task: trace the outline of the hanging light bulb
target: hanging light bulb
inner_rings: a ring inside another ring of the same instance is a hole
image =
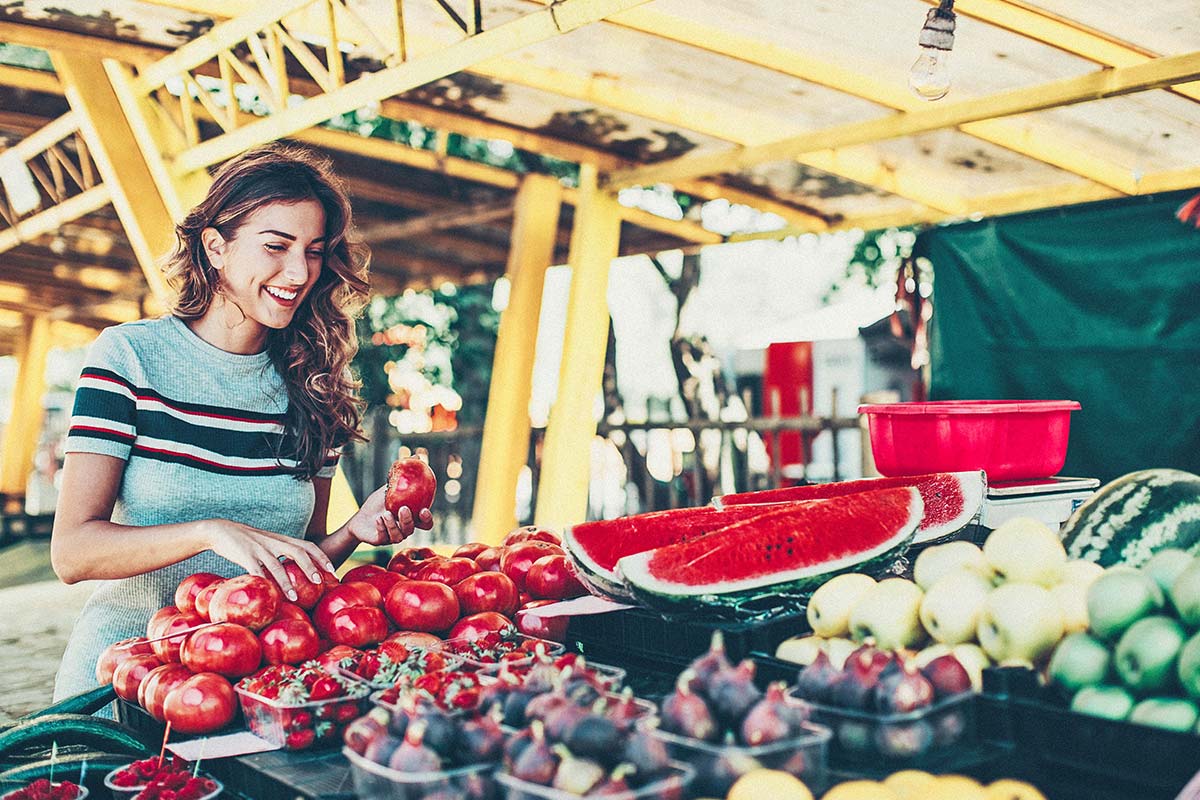
[[[909,86],[918,97],[928,101],[940,100],[950,90],[949,55],[953,46],[956,15],[953,11],[953,0],[941,0],[938,7],[929,11],[919,37],[920,55],[909,72]]]

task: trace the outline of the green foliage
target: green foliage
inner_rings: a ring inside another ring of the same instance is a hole
[[[916,239],[917,227],[911,226],[865,232],[857,243],[843,278],[833,281],[823,300],[830,302],[843,290],[858,286],[876,288],[895,279],[900,265],[911,253]]]

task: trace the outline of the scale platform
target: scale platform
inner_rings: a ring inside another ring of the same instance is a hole
[[[1017,517],[1033,517],[1056,529],[1064,523],[1075,509],[1089,498],[1100,485],[1099,479],[1059,476],[1050,478],[989,484],[979,522],[981,528],[991,530],[1008,520]]]

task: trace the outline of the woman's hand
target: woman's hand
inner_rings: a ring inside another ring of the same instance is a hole
[[[374,545],[398,544],[413,533],[416,528],[429,529],[433,526],[433,517],[429,509],[421,509],[416,518],[408,507],[401,507],[395,516],[385,508],[386,485],[371,494],[364,502],[359,510],[346,524],[345,529],[358,540]]]
[[[291,559],[316,583],[321,581],[321,571],[334,572],[334,565],[316,544],[307,540],[287,537],[228,520],[215,519],[202,522],[205,537],[214,552],[241,566],[250,574],[272,578],[292,602],[298,598],[280,559],[285,558]]]

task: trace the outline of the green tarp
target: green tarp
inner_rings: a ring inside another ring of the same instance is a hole
[[[1176,221],[1174,212],[1194,191],[1077,206],[943,227],[920,234],[914,255],[927,257],[934,266],[934,315],[931,336],[932,399],[1074,399],[1084,407],[1073,415],[1067,462],[1061,474],[1107,479],[1144,467],[1174,467],[1200,473],[1200,231]]]

